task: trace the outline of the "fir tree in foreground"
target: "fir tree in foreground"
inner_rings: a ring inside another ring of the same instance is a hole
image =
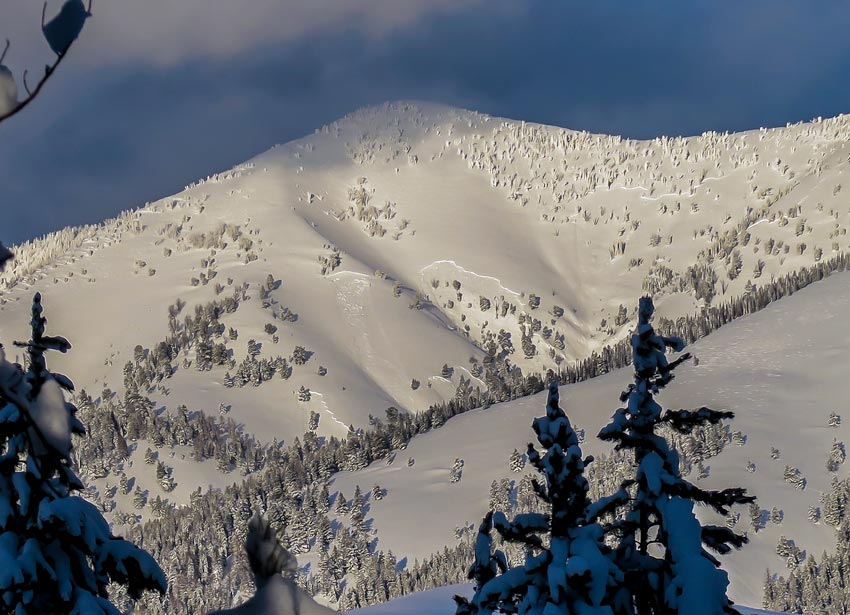
[[[603,541],[603,530],[597,521],[599,517],[628,501],[628,493],[622,489],[612,497],[593,503],[587,497],[589,486],[584,474],[585,466],[592,461],[591,457],[583,459],[576,434],[559,404],[558,386],[554,381],[549,388],[546,416],[534,419],[533,428],[545,453],[541,455],[530,443],[528,447],[528,460],[544,478],[543,484],[533,481],[535,492],[549,507],[551,514],[528,513],[518,515],[510,522],[502,512],[489,512],[481,525],[475,547],[475,561],[468,576],[475,581],[476,592],[471,600],[456,596],[458,615],[488,614],[496,611],[521,615],[608,615],[612,613],[611,600],[624,579]],[[491,531],[494,527],[505,540],[526,545],[528,552],[524,566],[509,569],[504,554],[498,550],[493,553]],[[551,534],[548,547],[544,545],[541,534]]]
[[[747,539],[726,527],[700,525],[693,511],[694,502],[708,506],[725,515],[730,505],[754,502],[743,489],[733,488],[720,491],[705,491],[685,480],[680,476],[678,456],[655,430],[665,424],[681,434],[688,434],[698,425],[714,424],[733,417],[733,413],[715,411],[704,407],[696,410],[663,411],[653,396],[672,380],[674,369],[690,356],[686,353],[669,365],[664,354],[668,346],[679,352],[685,347],[682,339],[659,336],[651,325],[654,309],[651,297],[642,297],[639,304],[638,327],[631,339],[636,382],[620,397],[628,406],[616,411],[610,423],[599,434],[600,439],[615,442],[617,449],[633,450],[637,467],[636,478],[625,482],[623,487],[634,487],[636,491],[625,517],[614,525],[621,538],[615,559],[625,574],[625,583],[621,589],[624,598],[618,601],[618,615],[719,615],[736,612],[726,595],[728,576],[719,566],[719,562],[704,547],[723,554],[746,543]]]
[[[32,308],[32,336],[29,342],[15,344],[27,350],[28,369],[7,361],[0,345],[0,606],[19,615],[71,614],[88,615],[120,615],[120,611],[108,600],[107,585],[112,582],[124,585],[131,597],[137,598],[147,589],[165,592],[166,580],[158,565],[147,553],[129,542],[113,536],[106,521],[96,507],[73,493],[84,489],[71,464],[72,434],[83,435],[84,427],[76,417],[76,406],[65,401],[63,391],[73,391],[73,385],[67,377],[47,371],[44,354],[47,350],[68,351],[71,346],[65,338],[46,336],[40,295],[36,293]],[[6,257],[0,247],[0,270]]]

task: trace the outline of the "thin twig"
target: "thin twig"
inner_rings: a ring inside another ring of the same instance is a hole
[[[23,81],[28,95],[25,99],[19,102],[16,106],[6,113],[0,113],[0,123],[22,111],[25,108],[37,97],[48,80],[59,66],[75,41],[71,41],[65,49],[57,55],[55,62],[51,65],[46,65],[44,75],[36,85],[36,87],[31,91],[26,81],[27,71],[24,72]],[[0,55],[1,62],[10,46],[10,42],[7,38],[7,43],[2,55]],[[44,27],[47,4],[45,3],[43,8],[42,21],[42,27]],[[88,9],[88,13],[91,14],[92,0],[89,0]]]
[[[38,95],[46,83],[61,63],[71,46],[70,44],[62,54],[58,55],[56,61],[51,65],[46,65],[45,70],[45,74],[37,84],[34,90],[31,91],[26,83],[26,79],[24,76],[24,84],[28,94],[27,98],[20,102],[11,110],[4,114],[0,114],[0,123],[20,112],[30,104]]]

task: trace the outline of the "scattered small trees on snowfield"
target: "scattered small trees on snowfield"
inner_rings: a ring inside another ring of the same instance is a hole
[[[631,339],[636,381],[621,396],[627,407],[619,409],[598,436],[634,453],[635,475],[623,481],[616,494],[591,503],[583,470],[593,458],[582,459],[576,433],[558,403],[557,383],[551,382],[546,416],[534,420],[533,428],[546,452],[542,455],[530,444],[527,458],[545,478],[545,484],[534,482],[535,493],[549,505],[550,515],[527,513],[508,521],[503,512],[489,512],[480,527],[469,577],[475,581],[477,591],[471,600],[456,597],[458,615],[491,614],[494,610],[521,615],[721,615],[735,612],[726,594],[729,578],[706,548],[723,554],[748,542],[728,526],[702,526],[693,512],[694,501],[708,506],[725,516],[732,505],[749,503],[757,512],[761,523],[761,511],[742,488],[706,491],[681,478],[678,455],[656,430],[664,425],[685,436],[699,426],[715,425],[734,415],[704,408],[663,412],[653,396],[673,379],[673,370],[689,357],[689,353],[668,364],[665,354],[667,346],[682,352],[684,340],[658,335],[651,324],[654,308],[650,297],[640,299],[637,329]],[[504,553],[492,550],[491,531],[494,527],[504,540],[527,546],[526,565],[509,569]],[[600,517],[621,510],[609,525],[599,525]],[[605,534],[616,540],[615,549],[606,547]],[[548,544],[540,536],[550,534]]]

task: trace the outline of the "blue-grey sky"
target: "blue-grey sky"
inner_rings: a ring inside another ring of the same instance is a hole
[[[768,0],[590,0],[244,0],[99,0],[79,43],[39,99],[27,111],[0,125],[0,240],[12,244],[72,224],[91,223],[174,192],[194,179],[236,164],[275,144],[297,138],[359,107],[394,99],[432,100],[519,119],[642,138],[666,134],[697,134],[707,130],[740,130],[850,112],[850,3]],[[14,43],[5,63],[19,75],[27,65],[34,71],[50,57],[39,33],[40,4],[27,0],[4,0],[0,5],[0,39],[8,35]]]

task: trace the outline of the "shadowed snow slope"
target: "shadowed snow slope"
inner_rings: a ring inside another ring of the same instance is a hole
[[[473,592],[471,585],[454,585],[417,593],[385,603],[352,611],[350,615],[454,615],[456,606],[452,599],[453,595],[471,596]],[[737,607],[743,615],[771,615],[770,612],[742,607]]]
[[[279,575],[268,580],[267,584],[263,587],[250,599],[238,607],[231,609],[212,613],[209,615],[333,615],[338,612],[318,604],[305,592],[295,585],[293,581]]]

